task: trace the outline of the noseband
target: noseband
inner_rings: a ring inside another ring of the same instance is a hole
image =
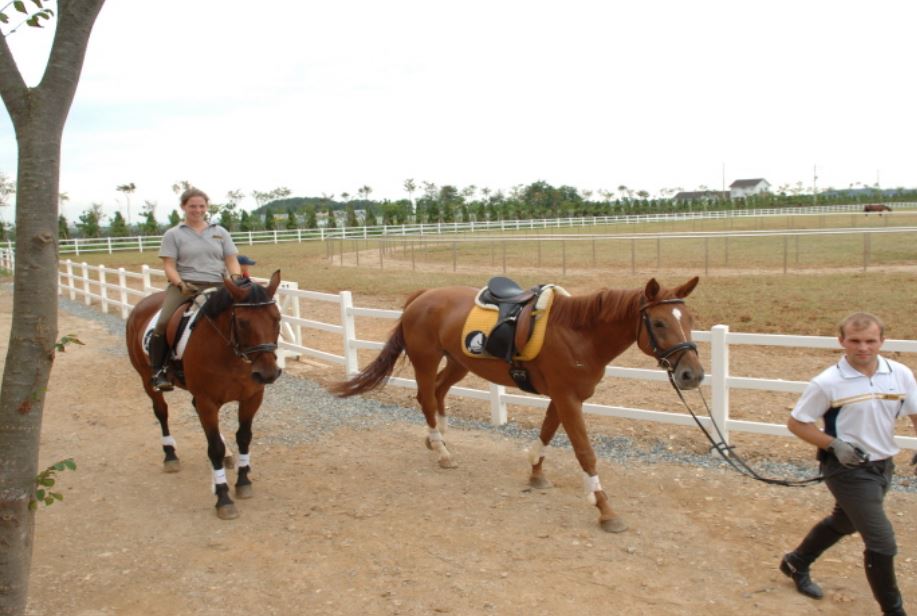
[[[263,343],[242,348],[239,342],[237,320],[235,310],[238,307],[243,307],[260,308],[276,304],[276,300],[272,299],[264,302],[241,302],[232,304],[230,309],[231,313],[229,338],[227,339],[213,321],[208,316],[208,319],[216,330],[233,350],[236,356],[248,363],[253,362],[249,355],[266,352],[274,352],[279,346],[275,343]]]
[[[674,371],[683,356],[682,354],[674,366],[670,362],[668,358],[675,353],[689,351],[697,352],[697,347],[695,343],[691,341],[687,341],[676,344],[666,349],[661,349],[651,326],[648,309],[655,306],[665,304],[684,304],[684,300],[680,298],[667,299],[644,303],[640,308],[641,316],[640,326],[638,326],[637,337],[639,339],[640,327],[645,327],[650,345],[654,356],[657,360],[659,366],[665,369],[670,373]]]

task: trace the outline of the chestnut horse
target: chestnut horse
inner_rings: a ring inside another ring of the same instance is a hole
[[[249,449],[252,438],[252,422],[261,404],[265,385],[274,382],[281,374],[275,353],[280,330],[281,315],[273,297],[280,282],[280,271],[276,270],[266,287],[251,283],[238,285],[226,278],[223,287],[214,292],[201,308],[201,313],[187,343],[179,366],[173,364],[170,369],[174,373],[178,367],[183,375],[175,378],[176,384],[189,392],[207,439],[208,455],[212,466],[217,515],[223,520],[239,516],[234,503],[230,497],[224,466],[227,451],[219,429],[219,410],[227,402],[238,401],[238,429],[236,439],[239,454],[235,491],[238,498],[250,498],[252,494]],[[152,401],[154,413],[161,426],[165,472],[177,472],[180,468],[168,422],[168,407],[163,394],[150,386],[151,371],[148,357],[143,349],[142,340],[149,323],[161,306],[165,293],[159,292],[144,298],[133,309],[126,323],[126,341],[131,362],[141,378],[146,392]]]
[[[523,363],[536,390],[550,399],[539,437],[530,450],[531,474],[528,484],[539,489],[551,486],[542,469],[546,448],[562,423],[583,471],[587,499],[599,509],[599,525],[608,532],[625,531],[627,525],[613,509],[597,475],[595,454],[589,441],[582,409],[583,402],[592,396],[608,363],[636,342],[643,352],[654,357],[668,370],[674,383],[682,389],[696,388],[705,376],[691,336],[693,318],[683,302],[700,280],[695,277],[675,289],[664,289],[652,278],[643,288],[630,290],[602,290],[588,295],[568,297],[557,293],[549,314],[542,350],[535,359]],[[376,360],[349,380],[332,385],[332,391],[342,397],[363,393],[384,384],[403,351],[414,367],[418,400],[428,424],[427,446],[437,452],[440,467],[455,467],[443,438],[447,425],[444,400],[449,389],[470,371],[492,383],[514,386],[507,364],[503,359],[466,357],[462,349],[462,333],[464,322],[475,303],[476,289],[465,287],[445,287],[416,292],[407,299],[402,316]],[[442,358],[447,359],[444,368],[436,374]]]

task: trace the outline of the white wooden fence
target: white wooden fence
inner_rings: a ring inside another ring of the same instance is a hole
[[[342,366],[346,376],[358,373],[358,349],[381,350],[384,344],[378,341],[362,340],[356,337],[356,318],[398,319],[402,311],[355,307],[350,290],[334,294],[299,289],[296,282],[283,282],[277,292],[278,302],[283,313],[283,324],[279,348],[285,357],[307,356],[325,362]],[[716,325],[709,331],[692,331],[693,340],[711,345],[711,368],[703,383],[711,388],[710,403],[712,420],[719,425],[727,441],[730,431],[782,436],[791,436],[785,425],[730,419],[730,391],[742,390],[801,393],[808,382],[804,381],[731,376],[729,369],[729,352],[731,347],[741,345],[827,349],[840,349],[835,337],[796,336],[729,332],[728,325]],[[61,262],[59,272],[59,293],[68,295],[71,300],[82,299],[86,305],[98,304],[104,313],[116,308],[125,320],[137,300],[159,289],[152,283],[164,278],[163,271],[143,266],[140,273],[65,260]],[[489,401],[492,422],[497,425],[507,423],[507,405],[547,408],[549,400],[543,397],[507,392],[505,386],[490,384],[488,391],[455,386],[449,394]],[[695,422],[688,414],[588,403],[583,406],[586,413],[606,416],[692,426]],[[301,317],[300,299],[330,303],[338,307],[339,321],[331,323],[312,320]],[[607,366],[605,377],[667,382],[667,375],[661,370]],[[304,342],[303,329],[321,330],[341,337],[341,355],[307,345],[308,336]],[[917,341],[886,339],[883,351],[917,353]],[[896,440],[902,448],[917,449],[917,437],[896,436]],[[417,386],[412,379],[392,377],[388,384],[412,388]],[[711,417],[701,415],[700,420],[706,427],[711,428]]]
[[[323,241],[330,239],[359,239],[416,236],[432,236],[462,233],[540,231],[576,227],[582,228],[600,225],[629,225],[664,222],[759,217],[776,217],[840,213],[863,213],[863,204],[853,204],[707,211],[703,209],[683,212],[571,217],[542,219],[417,223],[386,225],[307,229],[302,228],[253,231],[236,231],[231,233],[236,245],[274,244],[289,242]],[[60,239],[58,243],[59,254],[75,256],[86,253],[112,253],[116,251],[158,251],[162,236],[143,236]],[[890,203],[895,210],[911,210],[917,208],[917,202]],[[12,249],[15,243],[8,239],[7,248]]]

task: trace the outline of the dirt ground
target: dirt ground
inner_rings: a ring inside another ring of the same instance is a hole
[[[868,614],[877,612],[862,571],[860,538],[848,538],[821,559],[814,573],[828,595],[819,603],[798,595],[776,568],[778,560],[831,505],[825,488],[792,489],[763,485],[728,472],[672,463],[600,463],[602,482],[631,528],[622,534],[603,533],[596,523],[597,513],[583,498],[579,468],[569,450],[553,450],[545,467],[556,488],[543,491],[527,489],[527,461],[520,443],[489,432],[453,429],[449,442],[459,468],[443,471],[423,446],[424,428],[407,423],[382,430],[343,428],[330,437],[299,446],[263,445],[266,422],[256,420],[253,453],[255,498],[237,502],[241,516],[226,522],[215,517],[203,436],[185,392],[169,393],[183,470],[177,474],[162,473],[158,429],[148,401],[121,348],[122,342],[101,324],[61,312],[59,333],[75,333],[87,344],[57,355],[45,410],[41,450],[42,467],[72,456],[79,469],[61,474],[59,486],[66,500],[39,510],[28,612],[30,616],[357,614],[657,615],[712,614]],[[900,540],[899,578],[905,598],[917,602],[917,494],[893,492],[886,503]],[[0,294],[0,359],[5,355],[11,308],[10,293]],[[329,372],[307,361],[290,371],[322,380]],[[663,440],[676,428],[642,427],[631,433]],[[396,389],[386,394],[408,406],[412,392]],[[779,438],[767,437],[776,450],[788,446]],[[624,397],[638,399],[641,385]]]

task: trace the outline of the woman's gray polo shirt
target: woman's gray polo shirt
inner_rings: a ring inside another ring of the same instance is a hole
[[[163,236],[159,253],[159,257],[170,257],[176,261],[177,270],[182,279],[187,281],[221,283],[226,270],[224,258],[228,256],[237,255],[238,251],[228,231],[217,223],[210,223],[200,234],[184,223],[168,229]]]

